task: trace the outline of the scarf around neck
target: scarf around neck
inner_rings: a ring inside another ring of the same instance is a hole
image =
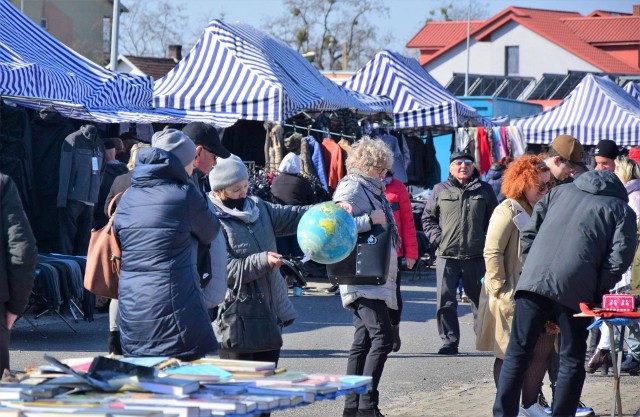
[[[228,217],[234,218],[240,220],[245,223],[254,223],[258,219],[259,213],[259,209],[255,200],[251,197],[247,197],[242,210],[235,209],[231,209],[225,206],[220,199],[216,197],[212,192],[208,196],[216,208],[219,214],[222,214],[221,218]]]

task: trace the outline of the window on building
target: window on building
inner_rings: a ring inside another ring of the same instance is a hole
[[[41,28],[45,30],[48,30],[48,19],[46,18],[42,18],[40,24]]]
[[[509,76],[510,75],[519,75],[519,46],[506,46],[505,49],[505,75]]]

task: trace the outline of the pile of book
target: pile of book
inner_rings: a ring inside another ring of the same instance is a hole
[[[206,358],[191,362],[183,362],[167,357],[126,358],[101,356],[60,361],[51,356],[44,355],[49,364],[29,370],[12,382],[0,382],[0,417],[18,416],[33,417],[58,417],[66,415],[94,417],[99,416],[128,417],[139,416],[152,417],[161,416],[199,417],[206,416],[243,416],[303,405],[353,392],[365,393],[371,382],[371,377],[340,375],[310,374],[277,368],[274,363]]]

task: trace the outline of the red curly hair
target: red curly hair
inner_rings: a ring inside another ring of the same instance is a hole
[[[534,155],[522,155],[508,166],[503,176],[503,181],[501,187],[502,194],[507,198],[518,200],[525,200],[525,190],[529,187],[538,185],[538,173],[550,170],[544,163],[541,157]]]

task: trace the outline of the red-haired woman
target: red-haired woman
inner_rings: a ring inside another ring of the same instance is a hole
[[[549,169],[540,157],[531,155],[524,155],[509,165],[504,175],[501,190],[506,198],[494,211],[490,220],[485,243],[484,254],[486,269],[478,310],[476,348],[480,351],[492,351],[496,357],[494,365],[494,380],[497,386],[504,355],[508,344],[515,304],[514,297],[515,290],[522,268],[520,237],[520,230],[528,223],[534,206],[549,190],[551,179]],[[554,344],[554,336],[546,333],[544,329],[540,329],[541,334],[528,370],[522,392],[522,400],[521,415],[533,416],[544,415],[544,409],[537,403],[538,395],[547,366],[547,357]]]

